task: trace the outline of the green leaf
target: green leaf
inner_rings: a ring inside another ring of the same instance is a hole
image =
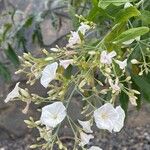
[[[104,9],[111,4],[112,4],[116,6],[124,5],[124,4],[128,2],[132,2],[134,0],[99,0],[98,6]]]
[[[141,14],[137,9],[136,7],[128,7],[130,8],[123,9],[118,12],[116,16],[115,22],[117,23],[121,22],[128,21],[128,19],[135,16],[139,16]]]
[[[142,19],[143,23],[147,25],[150,24],[150,11],[144,10],[143,11],[142,9],[140,18]]]
[[[91,3],[92,1],[92,5],[96,7],[97,5],[98,7],[98,0],[92,0]]]
[[[3,38],[2,36],[3,40],[7,37],[6,36],[7,32],[12,28],[12,24],[8,23],[7,22],[4,26]]]
[[[10,81],[11,79],[10,73],[8,69],[0,62],[0,74],[5,80],[6,81]]]
[[[64,75],[66,78],[67,79],[71,79],[72,72],[73,70],[73,68],[70,64],[67,68],[67,69],[64,70]]]
[[[101,42],[101,45],[99,45],[103,47],[104,45],[104,48],[108,48],[106,49],[110,51],[113,50],[115,45],[111,42],[125,30],[126,22],[121,22],[123,23],[119,23],[114,26],[111,31],[110,30]]]
[[[129,40],[134,39],[139,36],[143,35],[148,32],[149,32],[149,28],[147,27],[137,27],[139,28],[134,28],[127,30],[123,32],[118,36],[114,39],[113,43],[116,44],[122,43]]]
[[[122,91],[121,92],[119,96],[119,100],[121,104],[121,106],[124,110],[126,114],[127,112],[129,100],[128,95]]]
[[[19,59],[17,55],[14,50],[10,44],[8,44],[8,48],[6,49],[4,50],[6,51],[4,51],[8,58],[8,60],[9,58],[11,62],[16,66],[20,65],[19,64]]]
[[[146,81],[148,80],[147,77],[148,76],[143,76],[133,75],[132,78],[135,83],[139,88],[142,95],[146,101],[150,102],[150,83]]]
[[[22,26],[27,28],[31,26],[33,22],[34,16],[30,15],[32,16],[29,16],[25,22],[26,23]]]

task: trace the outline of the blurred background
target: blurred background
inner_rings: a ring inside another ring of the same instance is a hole
[[[39,57],[41,56],[41,49],[45,48],[48,50],[56,45],[62,46],[66,44],[66,37],[70,32],[78,26],[78,19],[74,17],[74,14],[87,14],[91,6],[90,1],[86,0],[0,0],[0,150],[28,150],[30,144],[34,143],[37,135],[37,131],[29,130],[25,125],[23,120],[27,119],[30,116],[34,116],[34,118],[38,118],[39,114],[35,114],[34,111],[36,108],[35,106],[31,106],[29,111],[26,115],[21,112],[25,106],[25,104],[18,102],[12,102],[5,105],[4,100],[9,92],[15,85],[17,81],[21,82],[21,87],[25,87],[29,88],[34,93],[38,93],[42,96],[46,95],[46,91],[41,86],[38,81],[34,86],[30,87],[26,85],[26,77],[22,75],[15,75],[15,71],[19,68],[20,63],[18,57],[24,53],[31,52],[34,56]],[[106,150],[150,150],[150,104],[142,104],[140,111],[135,110],[133,107],[129,107],[128,114],[129,112],[129,117],[127,119],[125,128],[119,133],[112,133],[114,134],[98,132],[96,133],[97,141],[92,141],[92,143],[98,145]],[[79,115],[75,108],[80,106],[76,103],[71,105],[75,116]],[[71,145],[71,140],[65,140],[66,144]],[[108,22],[103,22],[106,24],[106,28],[105,32],[109,26]],[[64,131],[69,133],[69,128]]]

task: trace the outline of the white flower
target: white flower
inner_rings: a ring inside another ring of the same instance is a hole
[[[81,25],[78,29],[78,31],[80,31],[84,36],[87,30],[88,31],[90,28],[90,26],[82,22],[81,21]]]
[[[119,116],[118,114],[112,105],[113,104],[107,103],[105,104],[96,110],[94,112],[94,117],[97,127],[101,129],[105,129],[111,132],[112,132],[112,131],[114,127],[114,123],[118,120]]]
[[[125,68],[127,65],[127,59],[126,59],[123,61],[115,60],[115,62],[119,65],[120,69],[125,69]]]
[[[101,129],[105,129],[111,132],[112,132],[113,129],[115,132],[119,132],[123,126],[125,114],[124,116],[123,112],[124,112],[122,108],[120,107],[118,107],[115,109],[112,104],[108,103],[105,104],[96,110],[94,112],[94,117],[97,127]]]
[[[130,101],[132,105],[137,106],[137,101],[136,103],[137,97],[133,95],[129,95],[129,101]]]
[[[54,79],[55,79],[56,75],[56,71],[58,67],[58,63],[56,62],[53,63],[48,65],[47,65],[42,72],[42,74],[40,82],[45,88],[47,88],[50,82]]]
[[[130,2],[126,2],[124,6],[124,8],[127,8],[133,6]]]
[[[100,62],[104,64],[111,64],[112,62],[112,58],[116,56],[116,52],[114,51],[113,51],[109,53],[106,52],[108,51],[102,51],[101,55]]]
[[[85,145],[89,143],[90,139],[93,139],[95,137],[93,135],[84,133],[85,132],[80,132],[80,135],[81,141],[79,145],[83,147]]]
[[[119,118],[118,119],[115,123],[113,131],[115,132],[119,132],[123,127],[124,125],[125,113],[123,109],[122,110],[121,106],[117,106],[116,109],[117,113],[119,114]]]
[[[51,128],[55,128],[58,124],[62,122],[66,116],[66,109],[62,102],[54,102],[54,103],[43,107],[42,110],[42,112],[40,120],[42,124],[46,125],[46,127]]]
[[[83,130],[87,133],[93,133],[93,131],[91,129],[91,122],[89,121],[84,121],[78,120],[79,124],[82,126]]]
[[[73,59],[69,59],[67,60],[59,60],[60,62],[60,66],[64,67],[65,70],[69,65],[73,63]]]
[[[114,93],[120,91],[119,80],[118,78],[115,79],[115,83],[114,84],[111,78],[109,79],[108,80],[108,81],[112,89],[113,94]]]
[[[88,149],[89,150],[103,150],[97,146],[93,146]]]
[[[4,101],[6,103],[13,100],[14,98],[19,97],[19,86],[20,82],[16,83],[16,84],[13,90],[9,93]]]
[[[74,46],[74,45],[82,43],[81,42],[81,40],[79,35],[78,32],[75,32],[71,31],[71,37],[70,37],[68,42],[67,47],[73,48]]]

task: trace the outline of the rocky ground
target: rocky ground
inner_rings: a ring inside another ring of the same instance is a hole
[[[95,132],[95,139],[90,142],[90,145],[95,145],[99,146],[105,150],[150,150],[150,116],[149,118],[150,110],[150,104],[146,104],[143,104],[141,109],[139,112],[135,110],[136,109],[131,106],[129,109],[128,113],[128,117],[125,123],[125,126],[120,133],[110,133],[102,131],[99,131]],[[33,116],[37,117],[34,112],[36,108],[32,107],[27,115],[22,114],[21,110],[24,108],[24,104],[20,103],[16,102],[18,103],[13,102],[9,104],[6,104],[2,103],[3,99],[1,99],[0,112],[0,150],[29,150],[29,146],[35,142],[35,137],[39,134],[35,131],[34,131],[27,129],[23,121],[25,119],[32,115]],[[71,105],[71,115],[75,117],[75,121],[80,116],[79,111],[75,108],[77,108],[79,104],[74,101],[79,98],[78,97],[73,100],[75,103]],[[72,142],[68,139],[64,139],[63,142],[65,142],[68,147],[72,150]],[[36,84],[36,86],[31,88],[32,91],[36,91],[40,89],[39,84]],[[63,132],[70,134],[70,130],[67,128],[65,128],[62,133],[63,135]],[[10,91],[9,87],[7,90]],[[41,95],[45,93],[43,92],[42,92]],[[40,90],[40,92],[43,91],[44,90]]]

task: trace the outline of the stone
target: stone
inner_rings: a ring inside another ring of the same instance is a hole
[[[52,21],[50,19],[44,20],[41,24],[41,28],[43,39],[44,44],[46,45],[50,45],[55,42],[61,37],[62,37],[67,34],[71,31],[72,27],[70,20],[63,18],[60,20],[62,21],[61,26],[59,30],[56,30],[52,25]]]

